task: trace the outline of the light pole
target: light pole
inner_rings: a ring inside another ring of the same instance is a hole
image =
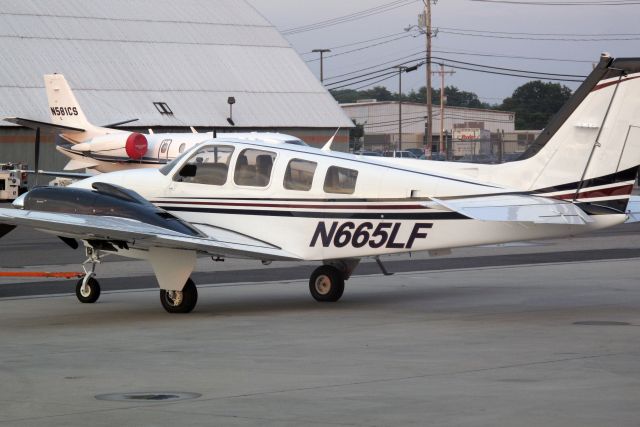
[[[329,49],[313,49],[312,52],[316,53],[320,53],[320,79],[322,84],[324,79],[323,74],[323,65],[324,53],[327,53],[332,51]]]
[[[408,73],[409,72],[416,71],[424,63],[419,63],[419,64],[409,67],[404,66],[400,65],[393,67],[398,69],[399,83],[399,111],[398,124],[399,128],[398,130],[399,134],[398,143],[398,151],[402,151],[402,72]]]

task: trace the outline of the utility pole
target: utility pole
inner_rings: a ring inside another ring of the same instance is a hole
[[[320,53],[320,79],[322,84],[324,79],[323,72],[323,63],[324,53],[327,53],[332,51],[329,49],[313,49],[312,52],[316,53]]]
[[[431,79],[432,75],[431,62],[432,29],[431,24],[431,0],[423,0],[425,7],[424,15],[425,19],[424,26],[425,24],[426,46],[426,91],[427,113],[427,135],[426,142],[430,152],[433,146],[432,133],[433,120],[432,119],[433,108],[432,101],[432,86]]]

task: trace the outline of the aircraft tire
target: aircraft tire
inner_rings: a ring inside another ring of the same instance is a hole
[[[319,302],[335,302],[339,300],[343,294],[344,290],[344,280],[341,272],[335,267],[328,265],[324,265],[317,268],[312,274],[309,281],[309,287],[312,297]]]
[[[77,282],[76,289],[76,295],[78,300],[82,303],[95,303],[99,298],[101,291],[99,283],[95,278],[92,277],[88,280],[86,289],[83,293],[82,287],[83,283],[83,279],[81,279]]]
[[[160,298],[163,308],[170,313],[189,313],[195,308],[198,297],[197,289],[194,282],[189,277],[182,291],[170,291],[162,289],[160,291]]]

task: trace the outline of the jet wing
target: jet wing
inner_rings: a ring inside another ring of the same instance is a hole
[[[629,217],[626,222],[627,223],[640,222],[640,196],[631,196],[629,202],[627,206],[627,212]]]
[[[60,125],[23,118],[17,117],[9,117],[2,120],[26,127],[34,129],[40,128],[42,132],[47,132],[57,134],[64,134],[81,133],[86,131],[84,129]]]
[[[137,249],[162,248],[192,250],[216,256],[269,260],[299,260],[300,258],[273,245],[232,232],[208,228],[206,237],[195,237],[131,219],[119,217],[97,216],[12,209],[0,209],[0,224],[16,226],[26,226],[60,236],[84,240],[99,240],[107,242],[125,242],[128,247]]]
[[[513,194],[509,195],[486,196],[462,198],[442,200],[438,199],[431,199],[436,203],[448,209],[462,214],[473,219],[487,221],[499,221],[528,222],[546,224],[582,225],[593,221],[583,210],[571,203],[549,198],[534,196]]]

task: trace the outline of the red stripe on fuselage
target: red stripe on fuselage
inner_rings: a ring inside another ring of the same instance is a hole
[[[340,205],[296,204],[255,203],[225,202],[207,202],[181,201],[161,200],[153,202],[155,203],[185,205],[197,205],[216,206],[239,207],[272,208],[303,209],[322,209],[355,210],[359,209],[366,210],[406,210],[431,209],[427,207],[419,205]]]
[[[626,196],[630,195],[633,190],[633,184],[629,184],[623,186],[606,188],[602,189],[580,192],[577,197],[577,199],[597,198],[606,197]],[[549,197],[556,199],[564,200],[573,199],[575,196],[575,190],[574,192],[551,196]]]

